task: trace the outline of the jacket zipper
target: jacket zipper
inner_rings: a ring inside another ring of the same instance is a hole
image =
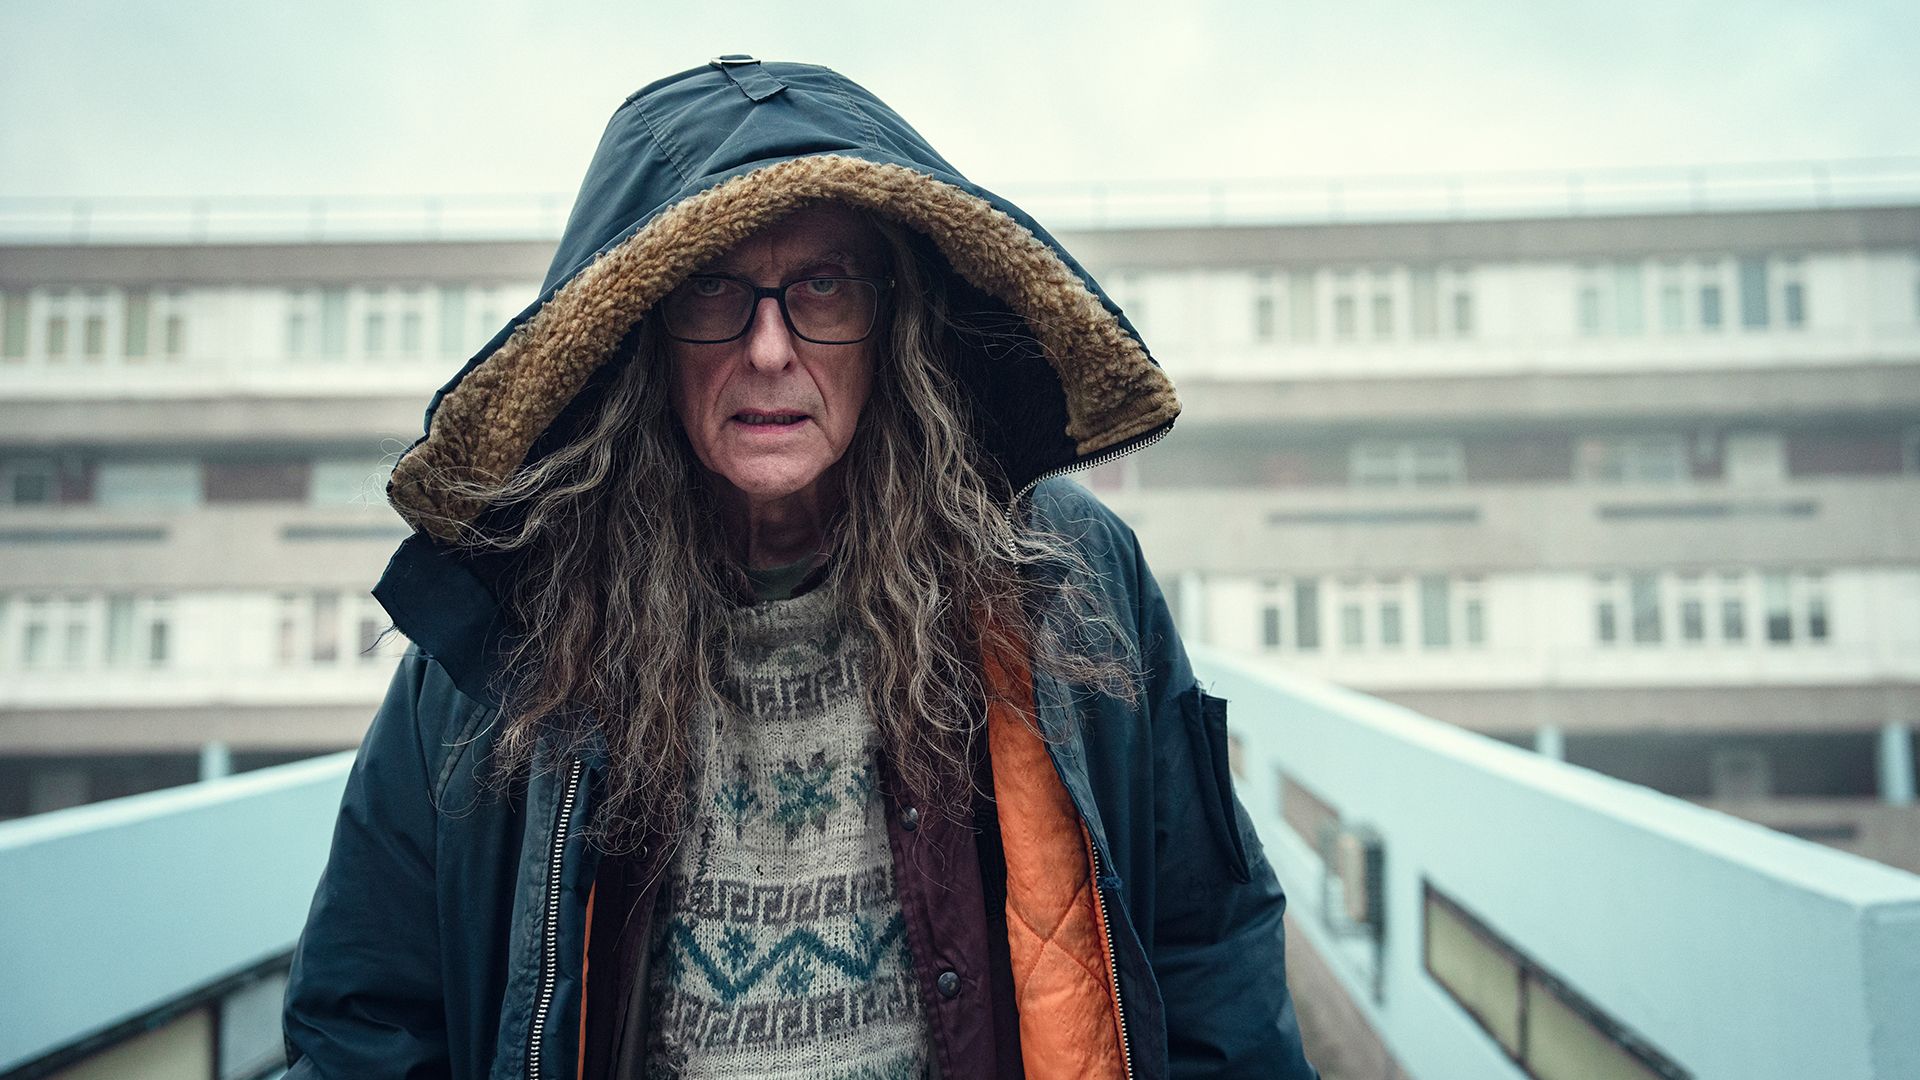
[[[526,1075],[536,1079],[541,1073],[540,1051],[544,1029],[551,1008],[556,986],[558,959],[557,921],[559,916],[563,850],[570,830],[572,809],[577,797],[584,761],[577,758],[570,767],[567,783],[561,802],[550,850],[547,891],[542,934],[542,970],[532,1022],[529,1030]]]
[[[1101,886],[1102,864],[1098,849],[1089,836],[1088,841],[1094,876],[1093,894],[1105,943],[1111,989],[1120,1031],[1123,1073],[1126,1080],[1132,1080],[1134,1073],[1132,1066],[1126,1016],[1119,982],[1113,936]]]
[[[1009,533],[1014,529],[1014,516],[1021,501],[1042,481],[1073,472],[1093,468],[1152,446],[1169,433],[1172,426],[1170,422],[1139,441],[1111,448],[1088,458],[1046,471],[1027,483],[1008,503],[1005,518]]]

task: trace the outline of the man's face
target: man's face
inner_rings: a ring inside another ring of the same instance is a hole
[[[878,329],[862,341],[849,344],[815,344],[792,334],[774,298],[758,299],[745,336],[715,345],[667,340],[674,366],[673,407],[699,460],[712,473],[756,505],[793,496],[818,497],[821,478],[846,452],[871,389]],[[883,241],[878,232],[847,208],[823,206],[802,210],[752,236],[702,269],[703,273],[731,276],[768,288],[803,278],[827,276],[878,276],[884,269]]]

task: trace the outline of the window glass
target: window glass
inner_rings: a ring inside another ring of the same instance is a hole
[[[1763,575],[1762,585],[1767,641],[1777,644],[1791,643],[1793,635],[1793,615],[1791,605],[1791,590],[1789,578],[1785,573],[1770,572]]]
[[[367,458],[320,458],[313,462],[310,481],[309,502],[314,505],[380,505],[384,500],[385,486],[390,464],[382,460]]]
[[[105,461],[98,466],[94,481],[94,501],[105,506],[158,506],[177,507],[193,506],[201,504],[203,487],[200,464],[196,461]]]
[[[311,645],[310,657],[317,663],[329,663],[339,659],[340,636],[340,617],[339,594],[330,592],[317,592],[312,594]]]
[[[1289,274],[1289,332],[1291,339],[1297,342],[1313,340],[1316,335],[1316,293],[1314,271],[1296,270]]]
[[[1739,294],[1742,326],[1749,329],[1765,328],[1769,322],[1768,267],[1765,259],[1749,257],[1738,260]]]
[[[1376,271],[1372,278],[1371,319],[1371,333],[1377,340],[1392,337],[1394,333],[1394,302],[1392,292],[1392,277],[1387,271]]]
[[[347,294],[345,288],[327,288],[320,292],[320,353],[327,358],[338,358],[345,355],[347,343]]]
[[[125,304],[124,355],[130,359],[144,358],[148,354],[150,325],[152,316],[150,295],[147,290],[139,289],[127,292]]]
[[[1380,645],[1384,648],[1399,648],[1404,640],[1402,600],[1399,581],[1384,578],[1379,584],[1380,596],[1378,609]]]
[[[66,315],[56,313],[48,318],[45,329],[45,353],[50,360],[63,360],[67,351],[67,337],[68,325]]]
[[[1436,270],[1430,267],[1414,267],[1409,276],[1410,305],[1409,312],[1411,334],[1417,338],[1431,338],[1439,333],[1439,297],[1438,276]]]
[[[1615,330],[1622,335],[1633,335],[1641,333],[1644,328],[1642,273],[1640,265],[1633,263],[1620,263],[1615,265],[1613,277],[1615,313]]]
[[[28,293],[21,291],[8,291],[0,295],[0,357],[15,359],[25,357],[28,333]]]
[[[99,314],[88,314],[83,320],[83,353],[88,360],[98,360],[103,357],[105,352],[106,326],[105,316]]]
[[[1804,581],[1806,597],[1806,631],[1810,642],[1825,642],[1829,635],[1828,605],[1824,575],[1809,575]]]
[[[1699,289],[1700,327],[1704,330],[1718,330],[1723,324],[1723,309],[1722,290],[1719,281],[1720,270],[1717,264],[1706,264],[1702,266],[1703,281]]]
[[[1451,645],[1450,581],[1445,575],[1423,575],[1420,579],[1421,635],[1423,648],[1444,648]]]
[[[1485,622],[1485,601],[1478,597],[1470,597],[1465,602],[1463,608],[1463,631],[1465,643],[1472,646],[1484,645],[1486,639]]]
[[[1294,599],[1296,622],[1295,643],[1299,650],[1314,650],[1320,647],[1319,582],[1313,579],[1296,581],[1294,588]]]
[[[1663,631],[1659,591],[1659,580],[1655,574],[1635,574],[1629,578],[1629,595],[1631,607],[1632,639],[1636,644],[1658,644],[1662,639]]]

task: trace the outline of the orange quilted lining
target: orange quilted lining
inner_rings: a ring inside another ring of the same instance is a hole
[[[1023,658],[986,657],[985,672],[998,700],[988,711],[988,738],[1006,866],[1008,934],[1025,1074],[1033,1080],[1112,1080],[1126,1075],[1126,1052],[1112,980],[1103,915],[1094,893],[1090,841],[1033,725],[1031,712],[1007,702],[1032,702],[1031,674]]]

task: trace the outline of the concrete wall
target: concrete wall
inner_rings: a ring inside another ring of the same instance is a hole
[[[1420,1080],[1482,1080],[1523,1075],[1494,1041],[1423,969],[1421,888],[1428,883],[1469,908],[1502,937],[1701,1080],[1896,1080],[1920,1073],[1920,878],[1470,734],[1387,703],[1298,677],[1263,673],[1224,653],[1197,648],[1198,669],[1213,693],[1226,697],[1247,773],[1241,791],[1292,900],[1291,915],[1349,987],[1395,1056]],[[1322,866],[1316,854],[1281,821],[1279,796],[1283,773],[1332,805],[1348,826],[1369,825],[1386,838],[1386,933],[1378,968],[1364,941],[1335,938],[1321,912]]]

